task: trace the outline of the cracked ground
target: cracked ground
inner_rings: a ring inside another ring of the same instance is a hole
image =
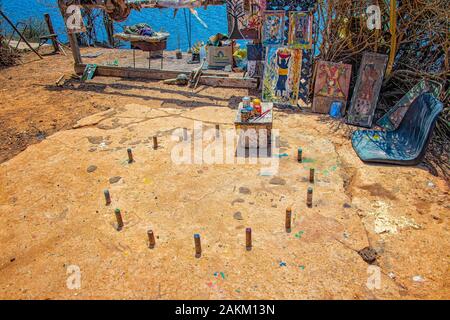
[[[192,130],[195,121],[202,121],[204,130],[212,129],[219,123],[223,138],[227,129],[232,129],[236,106],[241,96],[249,94],[244,90],[199,87],[196,91],[160,83],[97,77],[87,84],[69,80],[62,88],[53,84],[61,73],[71,74],[67,57],[55,56],[2,71],[1,107],[2,135],[14,142],[2,144],[3,161],[0,165],[0,215],[3,223],[0,232],[0,298],[76,299],[89,298],[199,299],[450,299],[448,183],[421,167],[406,167],[367,165],[361,162],[352,149],[346,127],[340,127],[318,115],[276,110],[273,127],[279,130],[278,146],[279,170],[273,176],[261,175],[261,164],[224,163],[220,164],[175,164],[170,154],[177,143],[172,136],[180,127]],[[68,289],[68,267],[76,265],[81,270],[81,288]],[[195,258],[193,236],[196,232],[202,236],[202,258]],[[120,232],[115,229],[114,208],[121,208],[125,226]],[[253,249],[245,251],[245,230],[248,226],[253,230]],[[292,231],[285,231],[285,210],[292,207]],[[152,228],[156,237],[156,247],[149,250],[146,231]],[[306,207],[306,191],[311,185],[314,189],[313,208]],[[110,189],[112,204],[105,206],[103,189]],[[297,147],[303,148],[304,163],[296,162]],[[127,148],[132,148],[135,162],[127,163]],[[309,184],[309,168],[315,168],[315,183]],[[38,73],[50,60],[53,67],[48,73]],[[372,261],[364,261],[362,252],[375,253]],[[24,137],[20,149],[16,148],[17,131]],[[152,136],[158,136],[159,149],[153,150]]]

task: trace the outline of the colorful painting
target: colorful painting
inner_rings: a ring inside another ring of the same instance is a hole
[[[393,131],[397,129],[402,121],[405,115],[412,104],[422,93],[428,92],[432,93],[434,97],[438,98],[440,94],[441,89],[440,85],[429,81],[421,80],[418,84],[413,87],[410,91],[397,102],[395,106],[386,113],[382,118],[378,120],[377,124],[382,127],[389,131]]]
[[[264,14],[262,36],[262,42],[265,46],[274,45],[282,45],[284,41],[284,21],[285,15],[284,11],[266,11]]]
[[[263,9],[260,8],[261,4],[259,0],[226,0],[229,36],[230,39],[258,39],[262,25],[262,15]]]
[[[339,113],[343,114],[347,103],[350,83],[352,66],[347,64],[341,64],[324,61],[318,61],[316,68],[313,107],[313,112],[324,113],[329,113],[331,105],[335,102],[342,102],[342,109]]]
[[[380,92],[388,57],[387,55],[371,53],[364,53],[362,60],[356,85],[354,91],[347,119],[347,123],[366,127],[371,127],[373,121],[375,109],[378,101],[378,97]]]
[[[288,44],[293,47],[297,48],[308,49],[312,49],[312,22],[313,18],[312,13],[306,12],[289,12],[289,23]]]
[[[285,105],[296,106],[298,102],[299,84],[302,59],[302,51],[299,49],[285,47],[269,46],[266,51],[266,55],[263,86],[262,98],[264,102],[272,102],[279,105]]]

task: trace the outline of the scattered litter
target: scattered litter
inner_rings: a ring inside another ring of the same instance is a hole
[[[412,280],[415,282],[424,282],[425,280],[422,276],[418,275],[414,276],[413,276]]]
[[[286,267],[287,265],[287,263],[282,261],[280,261],[279,264],[280,267]]]
[[[305,269],[305,266],[301,265],[298,267],[303,270]]]
[[[396,277],[396,276],[393,272],[389,272],[388,275],[391,279],[395,279]]]
[[[215,271],[214,276],[217,277],[220,275],[221,276],[224,281],[226,277],[225,278],[225,273],[223,272],[216,272]]]
[[[428,187],[433,188],[435,187],[435,184],[432,182],[428,182]]]
[[[343,234],[343,237],[347,239],[351,236],[350,235],[346,230]]]
[[[143,181],[144,184],[147,185],[151,184],[152,183],[151,179],[147,178],[144,178]]]

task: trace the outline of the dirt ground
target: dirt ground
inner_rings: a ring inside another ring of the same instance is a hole
[[[280,129],[279,152],[271,156],[279,158],[279,171],[274,175],[261,174],[262,164],[176,164],[172,159],[172,150],[177,144],[172,135],[177,128],[193,129],[194,121],[202,121],[205,130],[220,125],[222,138],[226,129],[232,129],[237,103],[247,90],[200,87],[194,92],[190,89],[165,85],[160,82],[140,81],[97,77],[83,85],[73,79],[60,88],[54,84],[61,74],[71,74],[70,58],[58,54],[37,62],[31,55],[27,64],[0,71],[0,147],[0,216],[3,222],[0,231],[0,299],[127,299],[450,299],[449,183],[420,167],[367,165],[361,162],[353,151],[346,131],[317,115],[277,110],[274,115],[274,129]],[[377,252],[376,262],[369,266],[357,251],[370,246]],[[115,229],[114,208],[121,208],[125,225],[121,232]],[[194,257],[194,233],[201,234],[203,252],[201,258]],[[292,232],[288,233],[284,228],[286,207],[293,208]],[[245,249],[245,227],[252,227],[253,247],[250,252]],[[149,228],[155,231],[156,247],[149,250],[146,233]],[[314,189],[313,208],[305,206],[306,191],[311,185]],[[297,147],[303,147],[305,161],[300,164],[295,160]],[[103,189],[110,189],[113,204],[105,206]],[[80,270],[80,286],[73,288],[73,270]],[[133,148],[135,163],[127,163],[127,148]],[[310,167],[316,170],[315,184],[308,181]],[[153,151],[152,138],[157,135],[160,146]],[[199,140],[205,148],[208,142]]]

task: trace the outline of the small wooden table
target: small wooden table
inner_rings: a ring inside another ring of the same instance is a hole
[[[262,112],[262,116],[250,119],[248,122],[243,122],[241,119],[241,110],[243,109],[243,105],[242,101],[239,105],[234,123],[235,123],[235,127],[239,134],[239,146],[247,148],[247,149],[253,146],[267,148],[270,143],[271,139],[271,133],[273,122],[273,103],[261,102]],[[267,130],[267,136],[262,139],[259,134],[261,129]]]

